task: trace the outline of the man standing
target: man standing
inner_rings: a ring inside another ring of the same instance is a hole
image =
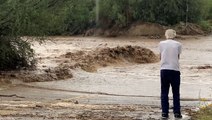
[[[179,61],[182,47],[181,43],[177,42],[178,41],[173,40],[176,36],[176,31],[171,29],[167,29],[169,30],[166,30],[165,35],[167,40],[163,41],[162,40],[159,44],[160,53],[161,67],[160,75],[161,83],[161,100],[162,114],[162,118],[168,118],[169,114],[169,97],[168,97],[170,85],[171,85],[172,89],[173,97],[173,105],[174,109],[173,110],[175,118],[182,118],[180,107],[180,76]]]

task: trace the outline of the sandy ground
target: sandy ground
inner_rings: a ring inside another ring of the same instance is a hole
[[[160,89],[159,70],[160,66],[159,62],[143,64],[132,63],[128,61],[123,63],[110,64],[105,67],[100,67],[95,71],[87,72],[79,68],[71,69],[71,73],[73,74],[73,78],[58,81],[25,83],[21,81],[12,79],[12,84],[0,85],[0,109],[0,120],[32,119],[36,119],[40,120],[44,119],[67,120],[71,119],[88,120],[160,120]],[[203,37],[199,36],[193,37],[194,36],[186,37],[178,41],[183,43],[183,52],[180,59],[181,67],[181,98],[182,110],[185,120],[189,119],[188,111],[197,109],[200,105],[204,105],[212,101],[212,47],[212,36]],[[60,65],[61,61],[57,59],[69,52],[75,53],[73,52],[83,51],[88,52],[107,47],[112,48],[119,46],[127,46],[125,45],[139,46],[147,48],[158,54],[158,44],[161,40],[142,38],[144,37],[124,38],[108,38],[86,37],[55,37],[43,44],[33,43],[33,46],[39,59],[38,64],[38,69],[50,69]],[[170,120],[173,120],[172,111],[170,108]],[[172,104],[172,95],[170,91],[170,104]]]

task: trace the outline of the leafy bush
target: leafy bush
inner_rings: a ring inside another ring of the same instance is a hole
[[[200,21],[198,24],[202,27],[204,31],[211,32],[212,30],[212,23],[211,25],[209,21]]]
[[[19,69],[25,67],[30,68],[28,67],[33,67],[35,64],[34,53],[32,49],[31,48],[29,43],[21,39],[19,38],[21,37],[0,37],[0,70],[10,70]]]
[[[141,1],[137,3],[136,10],[137,8],[135,19],[139,20],[138,19],[149,22],[154,22],[159,23],[165,25],[172,25],[176,24],[180,22],[187,22],[185,21],[192,22],[196,22],[200,20],[201,16],[201,14],[200,13],[202,8],[201,3],[203,3],[199,0],[171,0],[167,1],[161,0],[141,0]]]
[[[212,1],[210,0],[202,0],[203,2],[202,16],[204,20],[212,20]]]
[[[63,6],[65,10],[64,13],[65,16],[64,20],[65,32],[69,34],[70,35],[79,34],[83,33],[86,29],[93,27],[94,27],[95,23],[95,19],[94,2],[95,4],[94,0],[71,0],[67,2],[67,5]]]
[[[64,33],[65,29],[64,24],[65,15],[63,6],[67,4],[63,2],[67,0],[47,0],[43,1],[25,0],[0,0],[0,57],[0,70],[10,70],[19,69],[27,67],[31,67],[35,65],[34,52],[31,48],[30,43],[21,39],[21,36],[37,36],[52,35],[56,35]]]

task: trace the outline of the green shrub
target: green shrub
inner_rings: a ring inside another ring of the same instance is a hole
[[[201,26],[204,31],[211,32],[212,30],[212,24],[208,21],[200,21],[198,24]]]
[[[202,0],[203,2],[202,16],[203,19],[206,20],[212,20],[212,0]]]
[[[71,0],[67,2],[67,5],[63,6],[65,10],[64,13],[65,16],[64,19],[65,32],[69,34],[70,35],[80,34],[82,33],[90,27],[93,27],[93,25],[91,24],[95,23],[95,18],[94,13],[95,15],[94,8],[94,0],[75,0],[71,1]]]
[[[34,51],[31,48],[29,43],[23,40],[19,37],[0,37],[0,70],[11,70],[20,69],[26,67],[26,68],[33,67],[34,67],[35,63],[34,55]]]

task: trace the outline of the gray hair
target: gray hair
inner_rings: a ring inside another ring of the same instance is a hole
[[[166,29],[165,35],[166,39],[172,39],[176,37],[176,31],[172,29],[168,29],[167,31]]]

